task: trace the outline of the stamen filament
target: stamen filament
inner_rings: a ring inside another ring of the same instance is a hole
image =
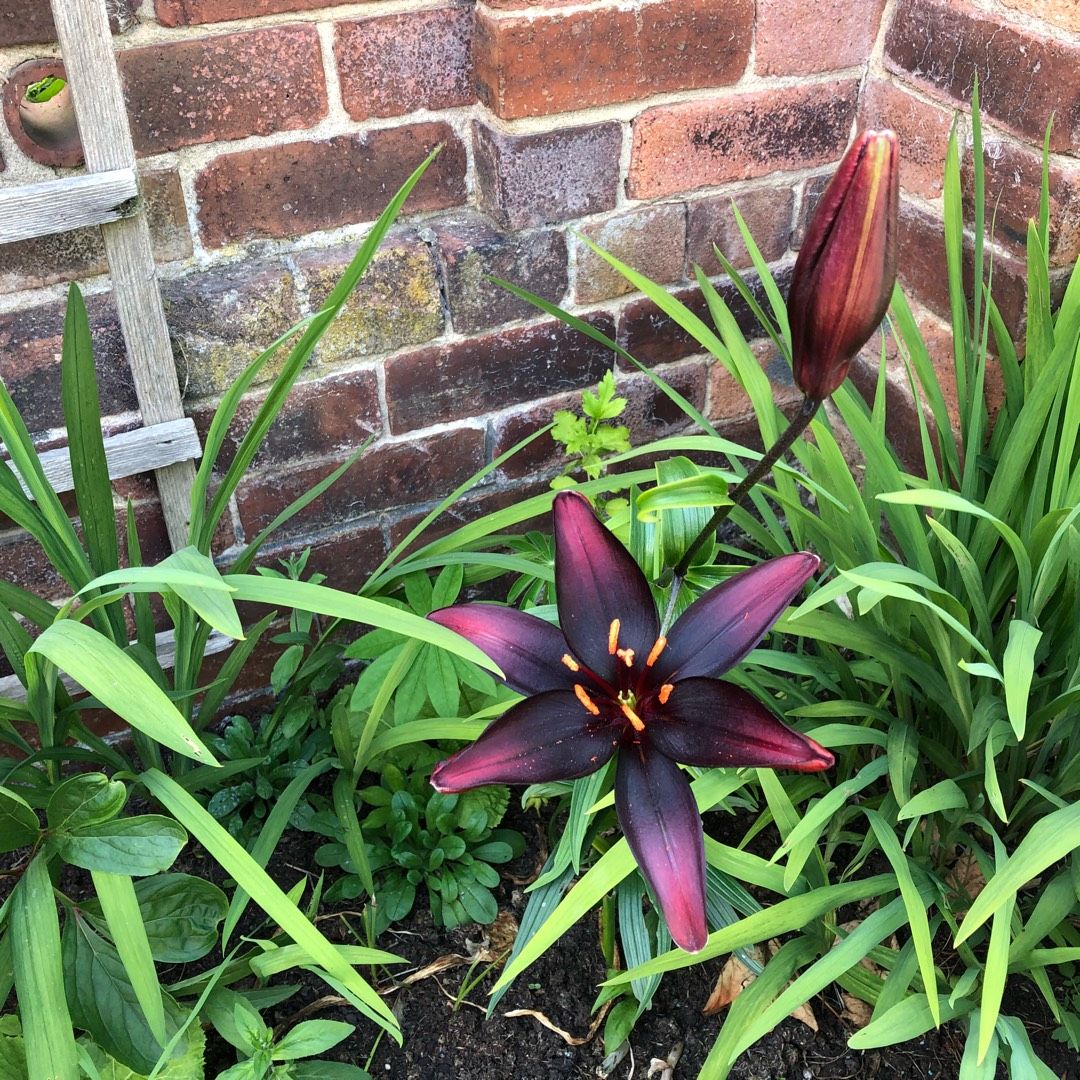
[[[665,705],[670,697],[674,688],[673,684],[667,683],[662,685],[658,693],[658,700],[661,705]]]
[[[580,684],[575,684],[573,689],[575,695],[588,712],[595,716],[600,715],[600,709],[590,697],[584,687]]]
[[[664,635],[660,635],[654,644],[646,660],[646,667],[652,667],[660,656],[667,644],[667,639]]]
[[[615,655],[618,648],[618,639],[620,627],[620,620],[616,618],[611,621],[609,629],[608,642],[608,650],[610,655]]]
[[[561,662],[572,672],[576,673],[580,670],[580,666],[568,652],[561,657]]]
[[[645,731],[645,724],[629,705],[625,703],[620,703],[621,710],[634,729],[639,732]]]

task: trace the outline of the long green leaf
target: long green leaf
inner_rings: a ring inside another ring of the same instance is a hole
[[[363,1005],[367,1015],[400,1042],[400,1029],[396,1018],[379,995],[350,965],[343,961],[335,948],[298,909],[255,861],[220,825],[213,817],[173,780],[156,769],[141,774],[141,779],[151,794],[162,802],[266,913],[318,964],[350,990]]]
[[[45,856],[39,852],[32,860],[12,893],[8,939],[11,943],[16,988],[23,1027],[29,1075],[33,1080],[78,1080],[79,1072],[75,1042],[65,994],[61,957],[61,941],[55,899]]]
[[[141,667],[111,641],[84,624],[66,619],[55,622],[38,637],[30,651],[44,656],[86,689],[106,708],[111,710],[133,727],[165,746],[204,764],[217,764],[215,759],[163,691]]]

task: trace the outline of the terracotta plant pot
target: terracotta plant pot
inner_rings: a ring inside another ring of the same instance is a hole
[[[46,100],[33,100],[27,97],[28,89],[51,77],[66,79],[63,63],[57,58],[40,58],[19,64],[10,74],[2,90],[4,119],[12,137],[22,152],[33,161],[49,166],[70,168],[83,165],[83,155],[70,88],[68,84]]]
[[[25,96],[19,104],[19,116],[24,130],[30,139],[45,149],[65,153],[79,148],[79,134],[69,85],[65,86],[54,95],[45,101],[33,101]]]

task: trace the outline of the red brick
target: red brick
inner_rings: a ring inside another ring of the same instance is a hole
[[[1055,117],[1050,149],[1076,153],[1080,148],[1080,82],[1075,75],[1080,66],[1080,44],[1034,33],[979,12],[963,0],[906,0],[898,5],[885,41],[887,66],[929,90],[967,104],[975,77],[979,79],[981,104],[985,116],[999,121],[1040,145],[1052,113]]]
[[[612,353],[579,332],[555,321],[547,322],[444,345],[393,358],[386,363],[386,397],[391,430],[394,434],[476,416],[562,391],[593,384],[611,367]],[[593,315],[588,320],[610,338],[615,328],[610,317]]]
[[[688,203],[687,257],[691,264],[699,265],[709,277],[723,272],[712,248],[717,247],[738,268],[746,268],[752,264],[732,209],[733,202],[738,208],[766,262],[772,262],[786,254],[791,239],[794,192],[790,187],[766,187],[738,194],[697,199]]]
[[[666,284],[683,278],[685,264],[686,209],[682,202],[644,207],[583,227],[581,232],[607,252],[654,281]],[[578,303],[591,303],[635,291],[635,286],[580,240],[576,244],[575,296]]]
[[[49,0],[0,0],[0,48],[18,45],[51,43],[57,39]],[[140,0],[116,0],[109,4],[110,24],[114,33],[130,29],[136,23],[136,13]]]
[[[628,400],[627,408],[617,422],[629,428],[631,441],[635,445],[666,437],[686,429],[691,423],[679,407],[645,375],[625,374],[618,378],[618,393]],[[561,395],[499,417],[493,424],[494,438],[492,457],[498,457],[537,430],[550,422],[555,411],[565,409],[580,412],[580,393]],[[563,450],[548,433],[536,439],[499,469],[499,476],[509,479],[560,473],[566,463]],[[698,362],[689,362],[663,371],[665,380],[700,410],[705,406],[705,366]]]
[[[195,179],[203,241],[212,248],[257,237],[289,237],[357,222],[372,221],[380,214],[400,186],[438,143],[445,147],[413,191],[406,206],[412,212],[444,208],[462,202],[465,197],[465,147],[446,123],[428,123],[340,136],[323,141],[305,141],[220,155]]]
[[[314,457],[340,456],[351,452],[382,427],[378,395],[377,376],[373,370],[363,369],[297,383],[291,391],[253,462],[254,469]],[[242,399],[215,463],[215,470],[227,469],[266,395],[265,391],[248,394]],[[215,408],[207,406],[196,410],[194,416],[204,446]]]
[[[1080,36],[1080,9],[1073,0],[1001,0],[1007,7],[1015,10],[1018,16],[1034,16]]]
[[[898,134],[900,145],[900,178],[902,190],[931,199],[937,198],[941,194],[947,148],[953,117],[949,111],[924,102],[894,83],[881,79],[869,79],[866,85],[860,107],[860,126],[864,128],[891,128]]]
[[[510,135],[474,120],[473,129],[479,202],[501,225],[516,230],[585,216],[614,208],[616,203],[622,138],[621,126],[611,122],[534,134]]]
[[[810,74],[864,65],[873,48],[885,0],[823,0],[811,5],[802,0],[757,0],[755,67],[758,74],[776,76]]]
[[[339,0],[154,0],[155,13],[159,21],[168,26],[192,25],[254,18],[267,15],[292,12],[316,10],[336,6]]]
[[[328,535],[305,536],[282,540],[262,550],[258,561],[260,565],[277,567],[278,560],[297,554],[305,548],[311,549],[305,574],[321,573],[326,576],[325,584],[329,587],[351,593],[359,591],[387,552],[382,525],[376,522],[343,529],[335,529]]]
[[[384,509],[440,500],[485,465],[485,433],[482,427],[461,427],[422,439],[384,444],[371,448],[335,484],[288,523],[285,535],[312,529],[326,529]],[[246,477],[237,491],[237,501],[241,521],[248,536],[257,533],[283,509],[340,465],[342,458],[303,466],[292,465],[288,471],[269,470]]]
[[[7,386],[30,431],[34,433],[61,426],[63,421],[60,399],[60,360],[65,306],[62,301],[38,307],[0,314],[0,376]],[[103,417],[137,408],[118,317],[109,294],[86,297]]]
[[[760,434],[752,404],[747,393],[725,366],[718,361],[711,364],[709,378],[708,418],[720,426],[721,433],[755,449],[760,447]],[[760,365],[769,378],[773,399],[777,406],[786,411],[798,406],[803,396],[794,384],[790,367],[779,355],[771,340],[757,340],[751,347]]]
[[[801,195],[791,242],[792,249],[798,252],[805,236],[810,220],[819,201],[833,175],[831,171],[815,176],[809,177],[801,184]]]
[[[269,28],[194,40],[147,46],[119,53],[118,63],[124,82],[136,152],[149,155],[196,144],[231,140],[312,126],[327,113],[327,101],[318,35],[314,25]]]
[[[849,80],[734,95],[718,101],[703,100],[649,109],[635,120],[628,188],[631,197],[647,199],[706,186],[765,175],[773,171],[809,168],[838,159],[845,147],[856,107],[858,83]]]
[[[705,351],[702,345],[648,299],[642,298],[626,305],[620,314],[618,341],[638,362],[651,366],[669,363]],[[716,286],[748,340],[763,336],[763,332],[754,315],[733,284],[722,279]],[[702,292],[696,286],[675,291],[673,295],[711,328],[712,323]],[[759,302],[768,308],[760,282],[749,276],[748,281]],[[781,292],[785,294],[791,270],[783,269],[776,274]]]
[[[549,114],[644,98],[657,93],[728,85],[738,80],[748,64],[755,12],[751,0],[732,0],[720,5],[704,0],[660,0],[631,11],[604,8],[565,15],[509,16],[480,12],[477,19],[476,58],[478,92],[485,103],[500,117],[509,118]]]
[[[566,239],[561,232],[549,229],[520,233],[505,233],[495,228],[486,216],[472,211],[463,211],[438,219],[428,226],[437,248],[447,298],[455,331],[468,334],[494,327],[511,321],[536,317],[537,308],[490,280],[494,277],[508,281],[555,303],[560,303],[566,293],[568,276]]]
[[[100,228],[88,227],[48,236],[30,239],[0,246],[0,292],[39,288],[57,282],[94,276],[108,270]],[[155,257],[159,263],[188,258],[192,253],[191,237],[178,173],[174,170],[163,170],[143,174],[140,179]]]
[[[395,116],[421,109],[441,109],[470,104],[474,99],[472,53],[473,11],[468,7],[457,6],[440,9],[405,13],[342,23],[336,25],[334,49],[345,108],[352,118],[360,121],[373,116]]]
[[[1026,258],[1028,221],[1038,219],[1042,172],[1042,154],[995,136],[991,129],[984,133],[985,191],[988,224],[993,219],[996,240],[1004,243],[1019,257]],[[1080,254],[1080,163],[1056,160],[1051,165],[1049,171],[1051,267],[1071,266]],[[969,150],[961,164],[965,211],[970,221],[974,206],[973,156]]]

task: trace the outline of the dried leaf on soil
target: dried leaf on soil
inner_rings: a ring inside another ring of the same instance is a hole
[[[702,1010],[705,1015],[715,1015],[734,1001],[738,996],[755,978],[754,973],[748,969],[736,955],[732,954],[728,959],[709,997]],[[805,1003],[791,1012],[791,1017],[802,1022],[814,1032],[818,1032],[818,1023],[810,1005]],[[756,947],[750,951],[755,959],[762,959],[760,951]],[[779,942],[770,942],[770,948],[779,948]]]
[[[584,1045],[594,1038],[602,1023],[612,1003],[609,1001],[595,1016],[585,1036],[574,1036],[565,1030],[559,1027],[543,1013],[537,1010],[529,1009],[519,1009],[507,1011],[503,1015],[509,1018],[526,1016],[535,1019],[543,1026],[555,1033],[569,1045],[575,1047]]]

